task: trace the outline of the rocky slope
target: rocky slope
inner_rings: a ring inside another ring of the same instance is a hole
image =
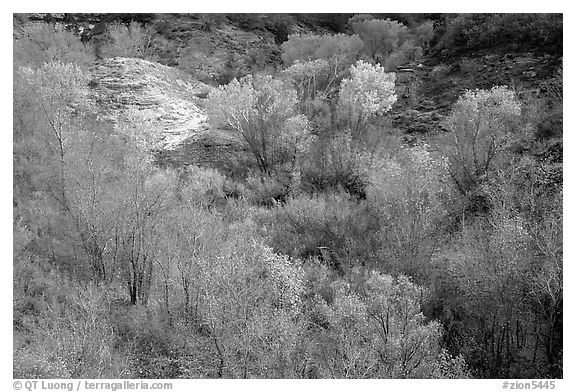
[[[89,85],[96,101],[100,106],[106,116],[115,121],[124,116],[146,119],[150,129],[157,130],[152,136],[156,145],[161,148],[170,150],[174,148],[184,140],[207,130],[206,115],[199,105],[200,96],[206,95],[210,88],[204,84],[193,79],[188,75],[170,67],[140,59],[116,57],[100,61],[90,68],[91,81]]]
[[[251,165],[250,155],[238,141],[226,132],[209,126],[203,101],[212,87],[194,79],[191,75],[171,67],[140,59],[116,57],[99,61],[89,69],[91,80],[89,84],[92,95],[104,116],[116,124],[123,122],[121,131],[129,132],[138,139],[147,134],[152,139],[155,158],[158,164],[162,166],[181,167],[192,164],[217,168],[233,177],[244,176]]]
[[[399,98],[389,115],[394,125],[408,134],[414,133],[423,134],[440,132],[444,130],[443,121],[450,112],[452,106],[466,90],[487,89],[497,85],[505,85],[513,88],[522,100],[527,101],[532,97],[548,97],[551,92],[547,90],[546,86],[558,80],[562,67],[562,58],[557,58],[547,54],[528,52],[495,54],[486,52],[451,58],[449,62],[441,62],[429,56],[421,63],[408,64],[397,69],[396,92]]]

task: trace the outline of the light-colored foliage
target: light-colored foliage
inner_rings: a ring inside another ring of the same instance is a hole
[[[282,44],[282,60],[286,66],[290,66],[299,61],[303,62],[321,59],[328,61],[333,68],[334,75],[337,75],[356,60],[364,44],[357,35],[350,36],[343,34],[329,35],[299,34],[289,35],[289,40]]]
[[[338,102],[339,117],[346,121],[352,131],[353,137],[361,136],[364,133],[366,124],[372,117],[382,115],[391,109],[392,105],[396,102],[397,98],[394,91],[395,87],[395,74],[386,72],[380,65],[372,65],[363,61],[359,61],[350,68],[351,77],[343,80],[341,84]]]
[[[34,23],[23,26],[14,42],[14,65],[27,66],[34,68],[40,68],[43,64],[53,62],[58,62],[66,64],[72,63],[78,66],[87,67],[94,59],[91,48],[82,43],[79,38],[69,31],[66,31],[61,24],[52,25],[43,23]]]
[[[449,194],[448,171],[448,164],[445,158],[436,156],[430,152],[428,145],[421,145],[413,148],[403,149],[393,158],[377,160],[370,173],[370,183],[367,190],[367,198],[372,210],[378,217],[381,227],[380,232],[382,248],[382,261],[394,269],[414,277],[424,272],[423,265],[432,255],[436,242],[437,225],[446,214],[443,197]]]
[[[123,191],[121,203],[117,211],[117,219],[114,234],[115,251],[114,260],[123,274],[123,279],[127,283],[130,297],[133,304],[140,302],[146,304],[149,298],[150,289],[153,283],[154,264],[159,255],[159,241],[161,237],[161,220],[168,207],[172,194],[174,179],[163,173],[156,173],[145,166],[132,166],[129,178],[124,178]]]
[[[478,182],[489,173],[492,168],[502,156],[510,137],[517,127],[521,112],[521,106],[513,91],[503,86],[497,86],[489,90],[482,90],[468,91],[459,99],[446,123],[450,133],[442,145],[443,153],[449,158],[451,175],[462,193],[466,193],[475,187]]]
[[[332,72],[331,64],[326,59],[318,59],[303,62],[297,61],[283,72],[286,76],[292,80],[298,93],[298,97],[301,102],[309,99],[313,99],[318,95],[323,98],[330,93],[335,87],[336,76]]]
[[[297,364],[291,363],[297,343],[300,327],[297,320],[303,288],[302,283],[302,271],[284,256],[275,255],[270,249],[257,244],[253,245],[231,242],[222,248],[210,259],[198,259],[200,274],[197,283],[200,290],[200,296],[198,316],[209,331],[212,342],[215,346],[221,364],[218,372],[220,376],[244,378],[258,376],[289,374]]]
[[[128,361],[118,357],[114,351],[115,335],[108,318],[109,297],[106,291],[93,285],[76,284],[61,274],[54,271],[47,272],[43,263],[22,260],[15,267],[15,279],[26,277],[26,283],[15,286],[18,300],[15,304],[15,316],[20,324],[30,331],[29,340],[15,344],[14,357],[14,376],[21,378],[100,378],[110,376],[120,377],[127,376]],[[26,314],[32,309],[36,315],[33,319]]]
[[[309,135],[308,122],[304,116],[298,114],[296,110],[298,102],[295,90],[284,87],[283,82],[270,76],[260,76],[254,77],[250,75],[239,80],[235,79],[229,84],[216,89],[211,92],[207,106],[210,120],[217,124],[233,131],[247,146],[255,158],[261,171],[268,173],[276,166],[281,165],[292,166],[296,164],[297,159],[307,148],[309,144]]]
[[[343,34],[331,35],[295,34],[288,37],[290,39],[282,44],[282,58],[287,69],[283,73],[294,85],[298,93],[300,111],[306,114],[315,125],[328,126],[330,124],[321,124],[331,120],[324,113],[318,113],[318,108],[329,106],[329,101],[338,89],[340,81],[347,75],[349,67],[358,59],[363,43],[357,35],[350,36]]]
[[[337,346],[331,350],[327,345],[321,358],[328,362],[321,366],[325,372],[324,377],[363,378],[425,378],[432,377],[440,358],[440,348],[441,326],[436,322],[426,322],[420,310],[421,302],[427,295],[424,289],[412,283],[408,278],[401,276],[395,279],[390,276],[372,272],[367,277],[364,293],[357,293],[346,281],[337,281],[332,284],[334,299],[331,306],[317,297],[317,310],[329,324],[327,333],[331,344]]]
[[[192,205],[208,207],[212,205],[219,199],[224,198],[224,186],[226,178],[220,174],[217,170],[213,169],[196,167],[197,166],[190,166],[186,168],[187,182],[182,188],[180,192],[183,201]]]
[[[377,18],[370,14],[357,14],[353,16],[348,20],[347,24],[352,30],[354,27],[354,25],[368,21],[376,19]]]
[[[120,23],[111,24],[108,28],[112,41],[104,50],[104,54],[109,57],[131,57],[147,59],[152,56],[153,40],[156,33],[154,29],[150,26],[144,26],[134,21],[127,26]]]

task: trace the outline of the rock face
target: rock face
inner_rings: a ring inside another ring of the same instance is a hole
[[[170,67],[140,59],[116,57],[100,61],[90,69],[91,81],[89,85],[95,99],[107,117],[116,122],[121,118],[141,118],[146,124],[146,128],[151,131],[153,140],[157,147],[172,150],[186,139],[207,130],[206,115],[198,104],[200,100],[196,95],[206,95],[210,87],[193,79],[188,75]]]

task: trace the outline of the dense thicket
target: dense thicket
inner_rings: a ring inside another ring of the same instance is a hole
[[[445,17],[372,15],[318,17],[226,15],[247,29],[276,29],[283,69],[235,78],[208,93],[206,107],[210,122],[249,151],[247,175],[234,179],[210,167],[189,166],[166,170],[157,166],[152,156],[153,134],[136,112],[112,122],[101,116],[89,86],[88,65],[98,57],[123,55],[154,60],[167,47],[156,29],[136,23],[108,25],[108,35],[84,43],[73,32],[43,24],[19,24],[14,47],[14,145],[14,206],[14,378],[178,378],[213,377],[246,378],[553,378],[562,377],[563,295],[562,238],[562,70],[542,83],[541,95],[526,98],[508,85],[464,92],[443,120],[445,132],[403,142],[401,129],[392,128],[386,118],[399,100],[395,67],[423,57],[433,47],[453,50],[485,47],[500,42],[502,29],[514,35],[532,27],[528,41],[561,49],[561,19],[554,15],[466,15]],[[290,25],[301,22],[329,25],[337,34],[290,33]],[[214,28],[215,17],[205,16],[206,29]]]

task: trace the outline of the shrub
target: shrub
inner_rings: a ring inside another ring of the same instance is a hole
[[[335,79],[330,66],[329,62],[323,59],[319,59],[304,62],[298,61],[283,71],[283,74],[287,76],[293,83],[298,93],[298,97],[301,102],[315,99],[317,95],[320,97],[327,97],[335,86]]]
[[[283,184],[280,179],[276,179],[265,175],[263,176],[256,176],[252,175],[247,178],[244,196],[246,200],[255,205],[266,206],[271,206],[277,203],[282,203],[287,199],[290,189],[289,184],[285,180]]]
[[[423,47],[427,47],[432,39],[434,35],[434,25],[432,21],[427,21],[416,27],[415,31],[415,35],[418,40],[419,46]]]
[[[520,104],[513,92],[506,87],[497,86],[488,91],[482,90],[468,91],[464,96],[460,97],[447,121],[446,125],[450,132],[448,136],[444,138],[440,147],[450,162],[450,173],[458,188],[464,194],[470,192],[491,170],[502,157],[511,134],[516,130],[521,110]]]
[[[83,68],[89,66],[94,59],[91,49],[81,42],[79,38],[59,24],[55,25],[44,23],[35,23],[22,26],[21,32],[14,38],[14,64],[35,68],[39,68],[45,63],[54,62],[58,62],[66,64],[72,63]]]
[[[261,215],[258,219],[264,227],[264,233],[271,245],[276,251],[300,258],[306,258],[312,256],[322,257],[325,263],[340,273],[344,273],[356,262],[365,264],[370,255],[369,235],[374,223],[353,200],[342,194],[336,194],[331,196],[326,195],[313,197],[305,196],[296,197],[288,200],[285,205],[277,206],[272,210]]]
[[[220,174],[216,169],[202,168],[195,166],[188,166],[185,171],[181,176],[182,185],[180,185],[179,196],[185,203],[202,207],[210,207],[219,202],[225,197],[224,190],[225,177]]]
[[[127,362],[114,350],[115,340],[112,328],[107,318],[109,307],[108,297],[103,290],[92,285],[84,285],[73,283],[67,278],[51,269],[40,274],[32,272],[29,289],[19,295],[20,299],[36,297],[36,312],[33,319],[25,322],[23,327],[30,331],[30,343],[14,351],[14,376],[22,378],[107,378],[126,377]],[[15,275],[20,275],[21,268],[26,266],[19,264]],[[34,265],[29,265],[29,271],[34,271]]]
[[[384,67],[389,70],[395,69],[400,66],[414,60],[420,60],[423,54],[421,46],[415,46],[414,41],[410,40],[406,40],[397,50],[393,52],[387,57],[382,61]]]
[[[299,157],[306,149],[309,142],[309,131],[307,119],[296,112],[297,99],[295,91],[285,87],[281,81],[270,76],[247,76],[239,80],[234,80],[229,84],[211,92],[207,105],[210,120],[219,125],[224,126],[243,140],[256,160],[261,171],[268,174],[274,169],[284,165],[291,169],[296,165]]]
[[[378,62],[382,62],[385,57],[397,49],[402,43],[408,33],[407,27],[401,23],[387,19],[383,20],[377,19],[365,20],[352,21],[352,27],[355,33],[358,34],[364,44],[364,50],[368,57]]]
[[[363,22],[373,20],[377,18],[370,14],[357,14],[349,18],[349,19],[347,23],[348,27],[353,30],[355,25],[363,23]]]
[[[370,183],[367,189],[367,200],[374,215],[378,217],[380,227],[376,242],[380,243],[380,266],[384,271],[404,274],[419,279],[425,278],[428,274],[430,258],[433,254],[438,240],[442,235],[440,224],[445,216],[444,200],[450,192],[447,163],[445,159],[436,156],[428,151],[428,146],[423,145],[408,149],[404,149],[394,158],[383,160],[372,168],[370,174]]]
[[[127,25],[117,23],[110,25],[108,29],[112,41],[108,46],[104,48],[104,55],[108,57],[130,57],[146,59],[150,59],[152,55],[153,44],[156,33],[152,26],[144,26],[134,21]]]
[[[294,377],[299,364],[295,359],[297,355],[297,344],[302,326],[298,318],[300,303],[300,297],[303,291],[301,279],[302,271],[287,257],[275,254],[270,249],[257,244],[251,244],[244,242],[247,238],[237,237],[217,253],[215,258],[199,260],[204,272],[199,278],[202,291],[201,306],[199,311],[201,323],[206,330],[215,349],[217,361],[216,377]],[[210,266],[209,272],[206,268],[208,262]]]
[[[199,14],[198,17],[202,27],[202,29],[208,32],[212,32],[213,30],[221,27],[221,25],[227,21],[226,15],[220,14]]]
[[[287,41],[292,29],[292,25],[293,25],[295,21],[293,17],[287,14],[267,14],[265,21],[266,28],[273,32],[274,36],[274,40],[277,45],[280,45],[286,41]]]
[[[232,14],[226,14],[226,18],[231,22],[234,23],[243,29],[249,31],[260,30],[264,29],[265,25],[265,20],[266,16],[262,14],[253,14],[236,13]]]
[[[383,68],[378,65],[374,66],[362,61],[359,61],[351,67],[351,78],[342,80],[338,100],[338,111],[339,117],[345,123],[352,133],[352,137],[360,141],[366,130],[368,122],[375,116],[379,116],[390,110],[397,98],[394,92],[395,86],[395,74],[391,73],[386,73]]]
[[[301,186],[303,191],[314,194],[326,191],[331,192],[343,190],[360,199],[365,198],[368,179],[368,157],[357,145],[349,134],[345,133],[329,138],[322,138],[312,147],[310,158],[303,164]]]
[[[281,46],[282,50],[282,59],[285,66],[289,67],[298,61],[302,62],[323,59],[329,62],[332,67],[332,71],[335,76],[346,70],[349,65],[356,61],[363,46],[363,43],[357,35],[336,34],[336,35],[293,34],[288,37],[288,41],[284,42]]]
[[[338,84],[348,72],[348,68],[358,57],[363,44],[357,35],[349,36],[342,34],[321,36],[311,34],[299,35],[301,34],[289,35],[289,40],[282,44],[282,58],[287,69],[283,72],[295,85],[300,101],[300,109],[312,119],[314,114],[309,106],[311,101],[326,102],[334,95],[338,88]]]
[[[529,328],[530,320],[522,292],[530,259],[527,249],[528,234],[524,223],[519,219],[500,215],[496,220],[479,221],[475,224],[466,226],[452,249],[437,258],[436,263],[444,275],[448,272],[447,280],[453,282],[460,293],[455,301],[449,301],[445,306],[445,312],[454,312],[445,322],[447,327],[458,333],[469,337],[463,340],[451,336],[457,343],[456,349],[464,355],[473,368],[482,369],[488,377],[506,376],[515,362],[529,354],[532,343],[524,334]],[[503,343],[503,336],[507,336],[511,331],[507,331],[513,324],[516,334],[509,334],[510,343]],[[494,225],[494,231],[490,230],[490,225]]]
[[[373,272],[365,277],[360,289],[356,289],[346,281],[335,281],[331,286],[334,297],[333,302],[329,304],[317,297],[315,307],[327,324],[320,341],[313,353],[321,377],[382,378],[426,378],[435,376],[440,363],[447,363],[442,357],[446,355],[441,349],[440,343],[442,328],[437,322],[427,322],[421,312],[421,302],[427,295],[424,289],[414,284],[408,278],[401,276],[395,279],[390,276]]]
[[[137,378],[178,378],[182,377],[181,363],[185,361],[185,353],[186,341],[179,335],[180,329],[167,323],[168,319],[163,318],[165,313],[156,311],[155,306],[131,306],[125,303],[116,303],[112,315],[115,334],[117,338],[116,346],[130,359],[130,377]]]

